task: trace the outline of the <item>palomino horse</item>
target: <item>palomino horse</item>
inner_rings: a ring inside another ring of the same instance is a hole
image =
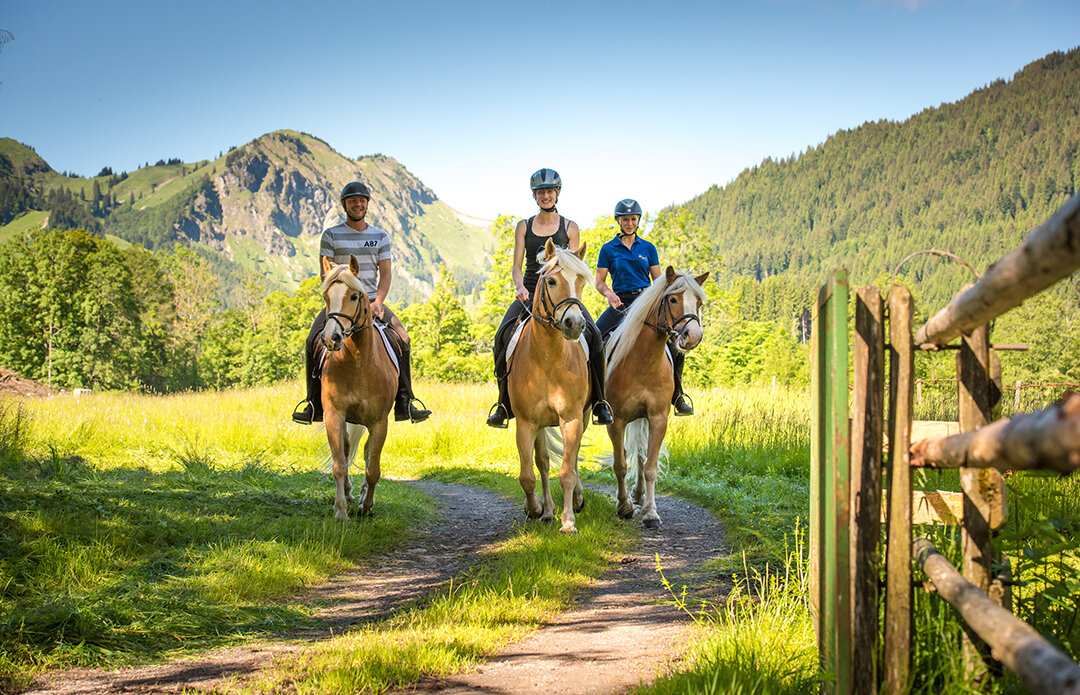
[[[622,518],[632,518],[635,504],[640,505],[643,525],[649,529],[660,528],[660,518],[656,510],[655,485],[658,474],[658,458],[666,431],[674,386],[672,365],[664,350],[669,342],[682,353],[699,345],[703,332],[698,312],[705,298],[701,285],[709,273],[693,278],[668,266],[665,274],[639,295],[629,307],[622,322],[609,338],[606,349],[608,366],[606,395],[614,415],[614,423],[607,427],[613,450],[613,466],[618,486],[618,515]],[[636,478],[632,505],[627,488],[628,457]]]
[[[544,250],[546,260],[540,271],[532,305],[532,317],[521,330],[509,367],[508,387],[511,406],[516,416],[516,440],[520,461],[519,481],[525,493],[527,517],[549,522],[554,520],[554,506],[549,483],[549,458],[544,428],[558,426],[563,439],[563,458],[559,476],[564,496],[561,532],[576,533],[574,514],[582,509],[584,501],[577,463],[581,439],[588,422],[585,412],[590,390],[585,351],[578,339],[587,325],[580,297],[583,286],[592,275],[584,262],[585,244],[575,253],[556,246],[549,239]],[[542,506],[535,494],[536,476],[533,469],[534,451],[543,493]]]
[[[353,255],[348,265],[336,265],[329,257],[321,256],[324,279],[322,289],[327,311],[327,322],[320,340],[329,353],[322,369],[322,398],[325,425],[332,459],[332,470],[337,486],[334,506],[338,520],[348,520],[347,505],[354,500],[349,470],[365,428],[369,432],[364,446],[365,480],[360,490],[361,501],[358,509],[363,516],[372,509],[375,487],[380,477],[380,459],[388,428],[388,414],[393,406],[398,384],[397,369],[379,332],[374,326],[370,301],[357,275],[360,266]]]

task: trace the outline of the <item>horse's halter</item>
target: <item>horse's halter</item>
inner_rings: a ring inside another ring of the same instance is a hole
[[[565,317],[566,312],[573,306],[578,306],[584,315],[587,311],[582,301],[576,297],[572,296],[566,298],[555,304],[548,293],[548,285],[546,281],[548,274],[544,274],[540,276],[541,294],[541,307],[547,312],[546,316],[536,314],[532,314],[537,320],[554,329],[559,329],[559,325]],[[558,321],[554,316],[563,307],[562,316]]]
[[[373,318],[358,324],[363,307],[363,302],[358,300],[356,310],[352,315],[342,312],[328,312],[326,316],[327,321],[334,321],[338,326],[344,337],[349,337],[356,331],[362,330],[372,325]],[[342,318],[347,319],[350,324],[347,331],[341,321]],[[347,284],[339,280],[331,284],[342,284],[346,285],[346,292],[352,289]]]
[[[696,322],[701,325],[700,317],[695,313],[685,313],[676,319],[671,315],[670,304],[667,300],[676,293],[664,294],[657,309],[656,323],[645,322],[646,325],[654,329],[662,335],[666,335],[668,340],[678,339],[687,330],[691,322]]]

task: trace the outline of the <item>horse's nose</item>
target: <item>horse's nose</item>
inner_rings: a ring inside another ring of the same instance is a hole
[[[566,315],[561,322],[561,329],[566,339],[573,340],[577,340],[584,329],[585,323],[584,318],[580,316]]]

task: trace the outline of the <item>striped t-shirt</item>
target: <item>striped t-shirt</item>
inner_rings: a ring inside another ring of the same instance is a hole
[[[320,256],[330,256],[336,264],[349,264],[349,255],[355,255],[359,263],[358,277],[372,301],[376,297],[378,284],[378,262],[391,258],[390,238],[386,232],[370,225],[363,231],[357,231],[345,224],[341,224],[323,231],[320,243]]]

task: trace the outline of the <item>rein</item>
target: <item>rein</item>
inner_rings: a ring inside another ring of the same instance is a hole
[[[690,322],[696,321],[700,327],[701,323],[698,315],[690,313],[685,313],[677,319],[672,319],[671,313],[666,300],[669,295],[664,295],[661,299],[660,303],[657,309],[657,314],[656,323],[646,322],[643,324],[652,328],[662,335],[666,335],[668,340],[674,339],[680,336]],[[662,323],[662,314],[666,314],[668,320],[664,326]]]

